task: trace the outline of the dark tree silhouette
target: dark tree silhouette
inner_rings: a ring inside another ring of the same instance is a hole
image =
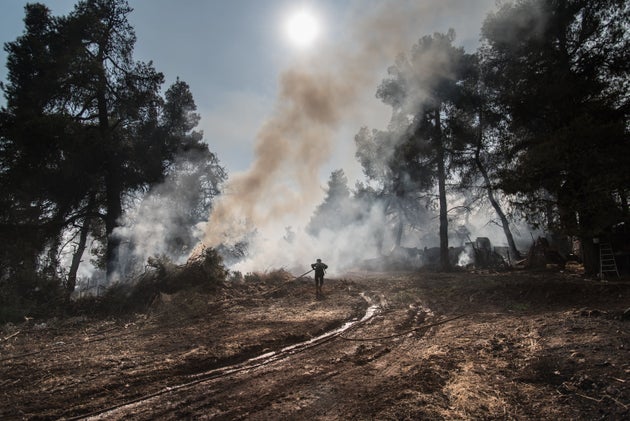
[[[500,199],[506,195],[498,189],[498,173],[505,167],[501,138],[510,135],[505,128],[507,117],[495,103],[491,94],[484,84],[483,77],[484,73],[478,58],[483,54],[479,52],[470,58],[471,67],[462,83],[463,89],[459,107],[450,109],[447,120],[449,131],[460,139],[464,146],[453,157],[454,166],[459,172],[459,186],[463,194],[468,197],[465,207],[469,209],[489,202],[498,218],[511,254],[514,258],[521,259],[521,254],[516,246],[508,218]]]
[[[427,218],[429,199],[426,192],[431,188],[431,173],[426,165],[419,165],[417,145],[408,134],[408,124],[397,124],[394,120],[387,131],[369,130],[363,127],[355,137],[355,142],[357,149],[355,155],[361,164],[365,175],[370,182],[375,183],[376,189],[368,195],[372,198],[367,204],[378,202],[382,203],[385,219],[382,224],[394,225],[394,247],[400,247],[406,226],[416,230],[424,224]],[[363,189],[364,197],[367,191]]]
[[[447,34],[436,34],[424,37],[413,47],[409,58],[401,56],[389,70],[390,77],[382,82],[376,95],[394,109],[394,121],[410,121],[406,140],[400,144],[407,163],[414,168],[414,173],[436,181],[437,185],[439,209],[440,265],[442,270],[446,271],[450,270],[448,239],[448,212],[446,183],[450,172],[449,164],[451,153],[461,147],[462,140],[458,138],[457,133],[449,129],[447,116],[460,106],[463,88],[461,84],[471,66],[471,58],[462,49],[452,46],[455,35],[452,30]]]
[[[163,96],[159,92],[164,78],[151,64],[134,61],[132,56],[136,37],[127,17],[132,10],[125,0],[82,0],[68,16],[53,17],[43,4],[29,4],[25,7],[24,34],[4,46],[7,53],[7,83],[2,86],[7,104],[0,111],[0,185],[2,189],[0,223],[2,271],[0,280],[14,279],[19,270],[52,280],[61,281],[59,253],[66,235],[75,233],[75,252],[69,267],[66,288],[72,292],[89,234],[104,244],[103,264],[110,278],[116,271],[116,258],[121,238],[113,233],[125,211],[125,197],[142,195],[166,176],[182,170],[177,176],[182,184],[187,173],[197,178],[198,200],[188,211],[197,215],[208,209],[226,174],[195,128],[200,120],[188,84],[178,79]],[[19,247],[11,247],[17,239]]]
[[[628,135],[628,72],[630,65],[630,47],[627,26],[630,16],[630,5],[624,0],[580,0],[558,1],[526,0],[513,4],[507,4],[488,17],[483,27],[485,85],[496,95],[497,103],[509,117],[510,136],[505,138],[509,161],[502,174],[501,187],[508,192],[521,195],[520,206],[532,220],[542,222],[548,230],[581,237],[584,250],[585,271],[589,274],[597,272],[597,256],[592,239],[603,234],[607,227],[619,221],[630,180],[630,170],[626,160],[630,153],[630,141]]]

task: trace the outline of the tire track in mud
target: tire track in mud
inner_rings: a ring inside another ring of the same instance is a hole
[[[383,296],[379,297],[378,304],[365,293],[361,293],[362,298],[368,303],[368,307],[360,320],[356,318],[345,323],[340,327],[327,332],[303,342],[287,346],[277,351],[268,352],[239,363],[217,368],[188,376],[191,380],[187,382],[164,388],[156,392],[89,413],[71,417],[62,417],[66,420],[96,420],[105,419],[126,408],[131,408],[163,395],[187,389],[199,384],[232,375],[238,373],[259,368],[290,357],[294,355],[322,345],[367,322],[380,313],[386,305]]]

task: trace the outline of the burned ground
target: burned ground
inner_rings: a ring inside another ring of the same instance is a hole
[[[161,296],[146,313],[123,319],[96,320],[85,318],[41,321],[5,326],[0,336],[0,419],[54,419],[92,416],[103,419],[417,419],[620,419],[630,417],[630,321],[624,321],[623,311],[630,306],[630,283],[587,281],[568,270],[531,272],[387,273],[352,273],[326,282],[325,298],[316,301],[312,281],[279,280],[227,286],[213,295],[183,293]],[[342,326],[345,321],[360,318],[370,301],[381,306],[375,316],[327,339],[293,351],[269,354]],[[262,354],[275,355],[267,360],[245,361]]]

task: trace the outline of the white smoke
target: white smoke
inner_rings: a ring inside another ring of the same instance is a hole
[[[121,272],[131,273],[143,270],[148,257],[165,255],[175,263],[183,263],[190,252],[185,243],[179,248],[173,248],[173,239],[197,239],[209,247],[223,243],[234,244],[253,230],[258,232],[250,246],[248,258],[231,268],[243,272],[284,267],[296,273],[310,268],[309,264],[319,258],[328,263],[331,275],[347,269],[360,260],[378,257],[377,230],[383,230],[383,207],[376,204],[361,221],[336,231],[322,230],[316,239],[304,232],[316,206],[326,194],[321,179],[332,159],[339,166],[356,168],[353,137],[360,127],[386,123],[390,110],[374,97],[377,86],[398,54],[406,52],[422,36],[455,28],[458,42],[474,47],[482,21],[495,0],[417,0],[357,1],[355,13],[342,37],[315,56],[301,60],[282,74],[276,107],[258,133],[254,161],[248,170],[233,177],[207,223],[198,225],[183,223],[181,217],[190,202],[186,196],[199,193],[190,186],[178,184],[171,177],[137,203],[126,214],[114,233],[123,241],[119,256]],[[437,230],[426,226],[405,235],[432,238]],[[485,231],[484,223],[469,220],[473,237]],[[79,275],[92,276],[93,265],[82,264]],[[290,243],[284,237],[288,225],[295,234]],[[409,246],[420,246],[412,241]]]
[[[466,246],[461,252],[458,257],[458,259],[457,266],[464,267],[468,266],[469,264],[473,264],[475,263],[474,256],[474,251],[471,246]]]
[[[199,225],[208,210],[212,194],[216,193],[222,181],[223,169],[208,157],[201,158],[190,152],[176,158],[168,175],[162,183],[154,186],[149,192],[138,198],[126,212],[112,235],[117,236],[121,243],[118,252],[118,265],[121,276],[125,277],[143,271],[148,259],[152,257],[167,258],[171,263],[180,264],[185,262],[193,247],[199,242],[203,235]]]
[[[476,38],[484,16],[495,0],[463,1],[455,0],[427,1],[397,1],[358,2],[354,20],[348,23],[345,39],[338,39],[315,57],[300,61],[282,74],[276,108],[258,133],[254,161],[248,170],[231,178],[226,194],[217,203],[205,228],[203,243],[211,248],[220,244],[235,244],[253,230],[257,230],[256,242],[250,245],[250,258],[236,267],[241,270],[263,270],[276,267],[308,266],[317,257],[329,262],[332,269],[340,269],[358,258],[375,257],[373,229],[382,226],[382,217],[375,208],[372,221],[358,226],[351,225],[338,232],[321,234],[316,241],[302,231],[316,205],[324,197],[320,177],[339,141],[353,142],[352,138],[340,140],[337,136],[349,124],[355,124],[355,129],[373,123],[364,119],[383,107],[374,97],[374,93],[388,66],[392,64],[398,54],[408,51],[417,39],[435,31],[446,32],[452,26],[469,40],[472,32]],[[282,239],[287,225],[297,229],[296,239],[290,244]],[[428,73],[433,69],[430,62],[426,64]],[[354,156],[348,156],[347,161],[354,161]]]
[[[257,236],[251,246],[250,257],[235,265],[232,269],[243,272],[254,271],[261,271],[278,268],[283,268],[297,274],[303,269],[308,270],[310,266],[318,257],[328,264],[331,275],[353,267],[361,259],[378,257],[379,253],[375,229],[383,224],[382,207],[375,205],[361,221],[353,224],[349,224],[339,230],[322,229],[316,237],[307,234],[303,227],[298,227],[289,242],[279,234],[285,232],[279,227],[275,230],[273,224],[265,228],[264,233]]]

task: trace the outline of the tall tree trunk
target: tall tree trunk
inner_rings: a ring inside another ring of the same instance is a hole
[[[445,157],[445,152],[443,144],[440,113],[440,108],[439,104],[436,108],[434,117],[435,129],[435,138],[434,140],[437,151],[437,161],[439,205],[439,214],[440,260],[440,271],[451,271],[451,266],[449,256],[448,233],[448,213],[446,193],[446,180]]]
[[[516,259],[520,259],[522,257],[516,246],[509,226],[509,222],[499,203],[494,196],[494,192],[488,173],[480,159],[480,144],[479,144],[475,153],[475,163],[484,180],[489,201],[500,219],[503,230],[507,240],[510,252]]]
[[[111,281],[117,267],[117,252],[120,240],[112,235],[118,220],[122,213],[122,204],[121,199],[122,187],[119,173],[118,159],[115,152],[117,148],[113,145],[115,141],[109,121],[108,106],[106,94],[107,88],[107,77],[104,62],[105,58],[104,49],[101,45],[98,55],[98,59],[101,67],[97,92],[97,99],[99,126],[102,141],[105,143],[105,174],[106,208],[105,224],[107,244],[106,249],[106,278]]]
[[[120,239],[113,233],[118,224],[118,220],[122,213],[121,191],[120,180],[114,165],[109,165],[106,175],[106,199],[107,213],[105,219],[107,241],[106,256],[106,273],[107,279],[111,281],[113,276],[117,272],[118,262],[117,254],[120,243]]]
[[[581,236],[580,239],[583,263],[584,267],[584,275],[591,277],[597,276],[599,272],[600,267],[599,256],[599,244],[595,244],[592,236]]]
[[[601,242],[606,242],[610,241],[607,235],[599,229],[592,228],[597,226],[597,222],[598,216],[595,210],[588,206],[587,200],[578,200],[577,218],[578,230],[580,237],[582,249],[584,270],[586,276],[593,277],[598,275],[600,270],[600,252]],[[603,192],[598,195],[591,195],[591,200],[598,200],[604,204],[607,198]],[[599,240],[596,244],[593,238],[597,238]]]
[[[486,188],[488,198],[495,211],[500,219],[503,231],[507,241],[510,253],[514,256],[515,259],[520,259],[522,256],[516,247],[514,239],[509,226],[509,222],[499,203],[494,196],[494,190],[487,171],[481,160],[480,156],[483,145],[483,129],[484,117],[483,110],[480,106],[479,113],[479,121],[477,143],[475,153],[475,163],[483,178]]]
[[[400,248],[401,246],[404,229],[403,211],[400,200],[399,200],[397,205],[398,209],[398,220],[395,244],[396,248]]]
[[[80,230],[80,235],[78,244],[73,256],[66,284],[66,288],[69,294],[73,292],[76,286],[77,273],[81,262],[82,257],[86,247],[87,239],[91,225],[91,214],[93,213],[95,200],[95,193],[91,191],[86,209],[86,215],[84,219],[83,224]]]
[[[50,223],[45,227],[44,232],[45,238],[50,239],[50,247],[48,251],[48,257],[43,269],[46,274],[52,278],[56,278],[58,274],[59,264],[59,252],[61,245],[63,232],[65,225],[65,217],[67,214],[70,207],[64,200],[60,205]]]

